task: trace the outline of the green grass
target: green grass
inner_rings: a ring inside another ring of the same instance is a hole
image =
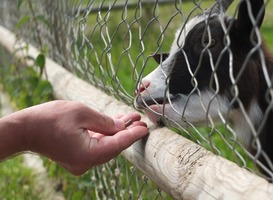
[[[46,102],[53,99],[52,88],[49,82],[41,79],[41,75],[36,72],[36,67],[34,63],[33,66],[26,66],[23,64],[24,60],[23,59],[19,61],[15,59],[8,53],[2,48],[0,48],[0,56],[1,54],[0,67],[1,65],[0,72],[1,84],[5,90],[9,95],[16,108],[20,109],[41,103]],[[35,58],[30,58],[33,59],[35,62]]]
[[[0,199],[12,200],[13,199],[28,199],[39,200],[40,196],[38,192],[33,189],[35,187],[35,183],[32,172],[31,170],[23,165],[23,160],[22,156],[17,156],[4,161],[0,162]]]
[[[49,174],[52,179],[61,181],[61,185],[60,189],[64,194],[67,199],[77,200],[79,199],[83,200],[96,199],[111,198],[115,197],[118,199],[138,199],[139,195],[144,200],[148,200],[150,196],[152,199],[158,196],[158,199],[162,199],[166,200],[171,199],[167,194],[163,192],[159,192],[156,185],[128,162],[123,156],[118,156],[117,158],[103,165],[93,168],[83,175],[76,177],[68,173],[62,168],[51,162],[46,162]]]
[[[2,48],[0,48],[0,85],[11,98],[11,102],[16,108],[20,109],[47,101],[52,100],[52,89],[50,84],[46,81],[41,80],[40,77],[31,66],[25,66],[20,62],[13,63],[13,57]],[[37,184],[35,179],[35,175],[31,169],[26,167],[23,163],[23,156],[19,155],[20,156],[12,157],[6,160],[0,161],[0,199],[4,199],[8,200],[19,199],[37,200],[42,199],[43,192],[37,190]],[[0,114],[1,112],[1,105],[0,107]]]

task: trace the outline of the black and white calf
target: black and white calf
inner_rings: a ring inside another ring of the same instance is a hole
[[[273,162],[273,117],[272,108],[268,107],[272,100],[272,92],[271,81],[273,70],[273,58],[267,49],[259,34],[259,29],[263,21],[265,8],[263,0],[245,0],[240,2],[236,19],[227,16],[221,12],[214,12],[215,8],[211,8],[206,12],[194,17],[187,22],[177,32],[169,54],[157,54],[153,56],[159,64],[155,70],[141,80],[136,92],[135,107],[144,109],[151,121],[155,123],[163,124],[167,122],[172,122],[183,126],[188,122],[196,126],[210,124],[215,121],[226,122],[231,122],[235,131],[247,147],[257,154],[257,146],[261,145],[263,151],[257,156],[267,167],[271,166],[264,160],[264,152]]]

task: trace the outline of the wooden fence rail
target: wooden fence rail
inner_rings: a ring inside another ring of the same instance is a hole
[[[231,199],[264,200],[273,198],[273,185],[265,180],[261,178],[225,159],[215,155],[196,144],[171,131],[166,128],[158,128],[152,125],[144,115],[143,120],[148,123],[150,129],[150,133],[148,137],[137,142],[122,153],[135,166],[150,178],[157,183],[160,188],[169,194],[175,199]],[[65,69],[57,64],[52,59],[46,58],[46,70],[48,79],[53,86],[55,98],[69,100],[80,101],[108,115],[113,115],[130,112],[135,112],[134,109],[111,97],[80,79],[76,77]],[[11,54],[15,52],[15,43],[16,39],[14,34],[8,30],[0,26],[0,47],[7,49]],[[29,55],[35,58],[39,53],[33,46],[29,45]],[[15,55],[19,58],[23,55],[18,50]]]

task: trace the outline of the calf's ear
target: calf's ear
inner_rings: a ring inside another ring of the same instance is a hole
[[[158,53],[152,55],[152,56],[158,64],[159,64],[165,60],[169,55],[169,53],[165,53],[157,54]]]
[[[254,25],[257,25],[258,28],[260,28],[262,24],[264,17],[265,12],[265,8],[264,1],[262,0],[241,0],[240,3],[238,11],[237,26],[238,33],[243,36],[250,36],[252,30]]]

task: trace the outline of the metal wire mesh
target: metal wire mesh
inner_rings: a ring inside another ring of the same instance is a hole
[[[265,154],[259,136],[272,112],[272,79],[261,43],[261,36],[259,28],[254,19],[254,26],[251,38],[253,46],[246,56],[239,71],[233,72],[234,54],[231,47],[230,27],[226,25],[226,19],[222,9],[218,18],[223,31],[224,46],[217,57],[218,62],[214,62],[213,51],[204,46],[200,55],[196,59],[197,65],[194,70],[189,62],[188,53],[179,40],[173,42],[175,36],[174,32],[178,29],[178,38],[183,38],[187,28],[186,24],[197,14],[204,15],[206,9],[212,5],[215,1],[151,1],[113,1],[107,0],[95,1],[90,0],[82,1],[78,0],[64,1],[25,1],[19,12],[16,4],[3,0],[0,4],[0,23],[11,29],[17,28],[19,19],[26,15],[31,15],[34,23],[28,23],[16,30],[18,35],[47,50],[49,56],[82,78],[111,95],[131,105],[134,100],[134,91],[144,84],[145,76],[158,67],[165,78],[166,89],[161,99],[150,96],[149,102],[144,98],[139,98],[145,110],[158,118],[157,122],[166,125],[215,153],[227,158],[252,171],[271,180],[273,168],[271,160]],[[104,198],[114,196],[126,199],[142,198],[147,199],[167,198],[157,188],[150,195],[148,187],[152,187],[145,175],[138,175],[133,167],[125,167],[124,161],[117,160],[109,163],[101,168],[97,168],[91,172],[91,182],[95,181],[96,197]],[[260,115],[261,110],[252,110],[242,102],[240,81],[248,67],[248,62],[256,53],[262,69],[259,73],[266,85],[264,96],[267,105],[261,119],[258,124],[253,124],[253,115]],[[172,70],[178,58],[178,54],[184,58],[186,65],[184,70],[192,76],[190,80],[192,88],[185,97],[184,108],[177,107],[174,103],[170,89]],[[222,81],[220,65],[227,53],[229,58],[227,73],[230,83],[230,93],[228,105],[222,109],[222,102],[228,101],[221,96],[222,88]],[[232,115],[236,114],[236,119],[243,129],[248,129],[253,136],[253,140],[249,141],[253,147],[251,152],[238,137],[237,130],[227,118]],[[210,61],[210,68],[208,92],[203,90],[204,85],[198,77],[198,71],[202,71],[202,58],[207,54]],[[168,52],[172,43],[178,46],[175,52],[169,69],[165,68],[163,52]],[[149,107],[151,103],[157,105],[170,106],[178,121],[169,116],[167,112],[157,112]],[[202,125],[187,118],[188,111],[204,117]],[[236,4],[229,11],[230,19],[235,18],[238,12]],[[215,27],[208,25],[210,19],[206,17],[205,34],[210,35],[210,31]],[[161,54],[159,65],[154,62],[153,58],[155,54]],[[120,180],[120,169],[125,170],[122,174],[126,181]],[[267,162],[261,163],[260,158],[261,156]],[[209,44],[214,41],[209,35]],[[143,90],[150,91],[146,85]],[[258,168],[262,168],[263,175]],[[136,93],[140,96],[141,90]],[[189,111],[187,107],[194,108]],[[230,108],[236,107],[235,111]],[[198,107],[201,111],[197,112]]]
[[[148,0],[135,3],[123,2],[123,7],[116,1],[111,2],[101,1],[98,7],[92,2],[82,9],[82,3],[78,8],[82,14],[77,22],[77,31],[81,29],[80,34],[85,33],[80,37],[77,33],[74,41],[79,41],[83,44],[79,47],[89,49],[84,51],[84,55],[79,55],[80,49],[73,50],[74,58],[79,58],[80,66],[76,68],[97,86],[130,104],[133,98],[132,96],[133,86],[127,90],[129,76],[131,76],[132,84],[136,87],[135,83],[142,83],[142,78],[151,71],[149,66],[156,66],[151,59],[153,53],[161,53],[170,50],[163,45],[171,44],[174,36],[171,30],[175,30],[185,24],[198,13],[204,13],[205,9],[202,5],[202,1],[193,1],[189,10],[183,10],[183,2],[177,1],[164,5],[159,1],[155,1],[150,5]],[[261,167],[266,172],[267,176],[272,177],[272,163],[265,155],[266,165],[262,164],[258,158],[264,153],[258,136],[262,128],[252,123],[254,113],[242,101],[238,83],[243,75],[247,68],[247,61],[244,62],[239,72],[234,72],[233,61],[233,53],[230,47],[230,28],[225,25],[225,15],[219,15],[221,25],[224,32],[225,47],[219,55],[218,63],[211,63],[212,72],[207,76],[212,76],[211,81],[215,82],[215,88],[211,86],[209,97],[205,97],[198,81],[198,70],[202,67],[200,61],[194,72],[191,65],[187,63],[187,68],[192,76],[191,80],[194,86],[187,99],[183,110],[176,108],[170,96],[169,88],[166,89],[164,97],[165,101],[164,105],[170,104],[175,113],[180,116],[180,122],[173,119],[163,112],[159,113],[149,107],[148,103],[143,100],[147,110],[155,115],[160,115],[160,119],[166,125],[178,127],[183,133],[219,155],[224,155],[229,159],[235,161],[240,165],[259,173],[255,166]],[[240,123],[245,123],[242,127],[249,130],[254,136],[252,143],[255,147],[253,152],[249,151],[238,136],[237,131],[230,123],[226,115],[231,116],[234,111],[228,107],[224,114],[220,104],[224,100],[220,99],[221,81],[217,70],[225,53],[229,53],[230,60],[229,65],[229,73],[225,75],[230,77],[232,96],[229,107],[238,104],[238,112]],[[271,76],[268,72],[261,47],[259,27],[254,24],[254,33],[251,39],[255,44],[246,56],[246,60],[250,59],[255,52],[259,52],[268,91],[271,89]],[[195,107],[190,105],[193,98],[199,99],[197,103],[201,107],[205,123],[202,124],[201,129],[196,124],[186,119],[186,112],[194,112],[193,110],[187,111],[186,107]],[[161,61],[160,67],[168,85],[172,72],[165,69]],[[113,17],[114,8],[121,7],[120,14],[121,20],[116,21],[116,17]],[[95,24],[89,31],[88,21],[93,14],[96,19]],[[186,60],[188,56],[182,45],[176,42]],[[125,81],[121,72],[129,70],[129,72]],[[221,124],[212,116],[211,112],[216,112]],[[157,100],[150,94],[151,100],[156,104],[162,104]],[[183,37],[183,32],[186,26],[182,26],[179,37]],[[204,48],[204,52],[200,54],[199,61],[208,49]],[[210,111],[214,104],[218,104],[214,111]],[[212,54],[209,50],[210,60],[213,60]],[[214,27],[207,26],[208,32]],[[269,103],[268,113],[272,111]],[[231,16],[236,17],[234,10]],[[95,48],[96,41],[98,44],[99,48]],[[256,36],[260,42],[255,42]],[[133,5],[135,10],[130,10]],[[96,63],[95,67],[92,63]]]

